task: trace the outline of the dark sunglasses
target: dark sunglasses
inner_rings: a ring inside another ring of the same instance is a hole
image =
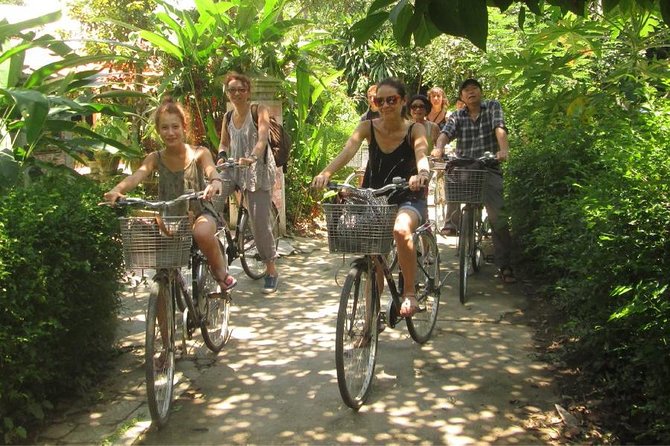
[[[424,104],[412,104],[410,107],[411,110],[419,110],[424,109],[426,108]]]
[[[247,92],[247,88],[237,88],[231,87],[233,88],[227,88],[227,92],[231,94],[240,93],[245,93]]]
[[[393,106],[397,104],[400,99],[400,95],[390,95],[392,96],[382,97],[375,97],[374,100],[374,104],[378,107],[382,107],[385,103],[390,106]]]

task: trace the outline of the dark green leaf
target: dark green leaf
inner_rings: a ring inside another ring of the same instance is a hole
[[[351,29],[352,37],[353,35],[355,45],[359,45],[369,40],[371,37],[382,25],[389,17],[389,13],[384,11],[380,11],[367,16],[354,24]]]
[[[399,43],[404,46],[409,46],[411,41],[412,29],[410,23],[415,15],[412,6],[408,4],[407,0],[400,0],[392,10],[389,17],[393,25],[394,36]]]
[[[393,3],[396,0],[374,0],[372,4],[370,6],[368,10],[368,14],[369,14],[378,10],[386,7]]]
[[[619,4],[620,0],[602,0],[602,4],[604,12],[608,13],[613,9]]]
[[[34,143],[40,136],[49,111],[49,103],[47,98],[39,92],[34,90],[18,89],[0,89],[3,94],[11,96],[17,105],[19,111],[25,124],[24,129],[26,133],[27,142],[30,144]]]
[[[500,9],[501,12],[505,12],[512,4],[515,0],[493,0],[493,4]]]
[[[434,24],[434,23],[427,18],[426,15],[422,15],[419,23],[414,30],[414,42],[417,47],[424,47],[430,43],[433,39],[441,34],[441,32]]]
[[[521,30],[523,30],[524,25],[526,16],[526,11],[525,7],[522,6],[519,11],[518,18],[518,25]]]
[[[432,0],[428,7],[430,21],[434,24],[437,29],[446,34],[465,37],[466,35],[464,26],[459,17],[459,4],[458,0]]]
[[[116,55],[95,55],[93,56],[79,56],[61,60],[44,66],[34,71],[23,86],[27,88],[38,86],[47,78],[66,68],[70,68],[77,67],[92,63],[114,60],[117,62],[120,56]]]
[[[662,17],[666,25],[670,26],[670,1],[666,0],[661,0],[660,3]]]
[[[525,4],[526,4],[530,11],[537,15],[541,15],[542,13],[540,6],[540,0],[525,0]],[[573,0],[569,0],[570,3]]]
[[[486,50],[486,45],[488,33],[488,13],[486,4],[486,0],[459,0],[459,15],[465,29],[466,37],[474,44],[482,50]]]

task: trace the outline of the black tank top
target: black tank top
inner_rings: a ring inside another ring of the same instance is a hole
[[[417,169],[415,153],[411,143],[411,134],[414,123],[410,125],[406,136],[396,149],[389,153],[382,152],[376,140],[374,127],[372,121],[370,121],[371,129],[371,136],[369,146],[369,159],[366,168],[362,186],[365,187],[378,188],[391,183],[394,177],[401,177],[408,181],[410,177],[418,173]],[[420,199],[423,195],[420,191],[414,192],[408,190],[403,195],[395,197],[394,202],[404,201],[410,199]]]

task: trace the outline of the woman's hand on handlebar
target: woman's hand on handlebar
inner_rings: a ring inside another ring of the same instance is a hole
[[[210,182],[205,189],[203,197],[206,200],[210,200],[216,195],[220,195],[222,192],[222,181],[217,179]]]
[[[328,173],[321,173],[314,177],[314,178],[311,184],[312,187],[316,189],[321,189],[325,188],[328,184],[330,180],[330,176],[332,176]]]
[[[103,196],[104,200],[112,204],[116,202],[117,200],[125,198],[125,195],[115,189],[112,189],[104,194]]]
[[[409,185],[409,189],[413,191],[417,191],[423,188],[428,186],[429,177],[425,175],[420,174],[411,176],[408,183]]]

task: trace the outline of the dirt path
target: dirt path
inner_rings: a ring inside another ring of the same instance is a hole
[[[475,443],[546,444],[558,435],[549,425],[555,415],[554,403],[558,400],[547,365],[536,359],[532,328],[527,325],[523,312],[529,300],[522,293],[523,284],[505,285],[495,278],[493,265],[486,265],[471,282],[471,300],[464,306],[458,303],[456,275],[450,277],[445,288],[434,339],[422,347],[412,342],[403,324],[380,334],[378,361],[370,402],[357,413],[346,407],[340,400],[334,368],[334,330],[340,288],[333,279],[340,269],[340,278],[347,272],[340,257],[329,255],[324,240],[294,242],[303,251],[280,260],[281,279],[279,292],[271,297],[260,294],[260,283],[247,280],[240,271],[233,316],[234,331],[231,341],[217,357],[210,354],[197,338],[190,342],[188,355],[176,363],[180,376],[179,392],[168,426],[160,430],[150,429],[144,394],[142,361],[143,315],[147,289],[141,284],[136,293],[126,293],[120,344],[125,351],[115,363],[113,375],[101,385],[101,400],[95,404],[76,406],[41,434],[37,443],[200,444],[348,444],[356,443],[429,444],[471,444]],[[455,238],[441,239],[443,260],[455,268]]]

